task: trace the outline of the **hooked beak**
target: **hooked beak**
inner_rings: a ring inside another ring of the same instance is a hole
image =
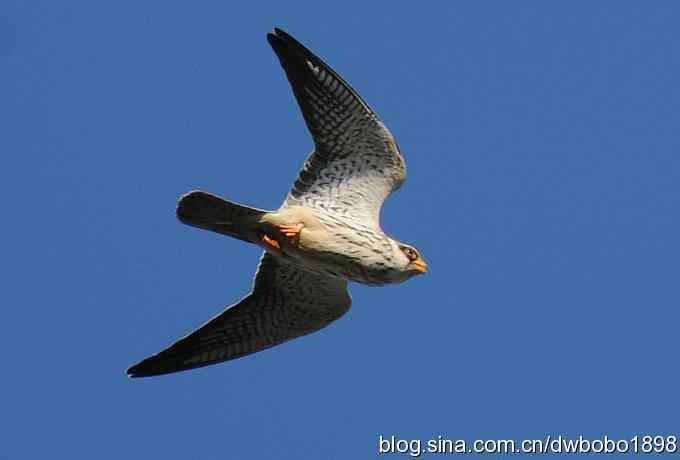
[[[421,273],[425,273],[428,271],[428,267],[424,260],[420,258],[411,263],[411,266],[416,270]]]

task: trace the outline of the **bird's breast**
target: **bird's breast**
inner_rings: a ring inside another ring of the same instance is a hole
[[[383,236],[368,229],[356,228],[333,219],[322,219],[315,220],[313,225],[306,225],[301,229],[298,240],[283,246],[283,255],[290,261],[310,271],[321,274],[343,278],[369,285],[381,285],[392,282],[388,274],[389,263],[384,259],[389,249]]]

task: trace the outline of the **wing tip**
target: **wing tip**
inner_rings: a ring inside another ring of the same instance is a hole
[[[267,39],[270,45],[282,61],[293,59],[303,61],[307,61],[308,60],[317,63],[324,63],[318,56],[289,34],[280,28],[274,27],[272,31],[267,34]]]
[[[146,359],[128,368],[126,372],[127,376],[132,379],[136,378],[152,376],[158,374],[153,372],[151,366],[148,366],[148,359]]]
[[[142,375],[144,374],[137,372],[134,368],[130,367],[126,372],[127,377],[131,379],[134,379],[142,377],[146,377],[146,375]]]
[[[274,27],[272,32],[267,33],[267,39],[270,45],[278,57],[280,62],[286,73],[293,87],[294,92],[298,91],[294,80],[308,78],[309,72],[309,64],[322,67],[329,73],[352,94],[368,113],[375,116],[374,112],[370,107],[351,85],[345,80],[329,65],[320,57],[295,38],[280,28]],[[298,97],[301,106],[304,104]]]
[[[289,40],[293,38],[286,32],[282,29],[278,27],[274,26],[276,27],[273,27],[272,31],[267,33],[267,39]]]
[[[268,42],[280,59],[284,59],[285,55],[290,51],[288,49],[289,37],[291,37],[280,29],[274,28],[272,32],[267,33],[266,37]]]
[[[191,369],[192,368],[172,368],[157,366],[152,363],[147,365],[146,360],[127,369],[126,373],[128,378],[133,379],[157,376],[178,372]]]
[[[163,352],[149,357],[128,368],[126,372],[127,376],[132,379],[136,378],[157,376],[186,370],[192,367],[182,366],[171,360],[164,359],[161,355]]]
[[[276,27],[274,27],[271,31],[266,34],[267,39],[271,45],[272,41],[275,41],[283,39],[281,38],[285,32],[283,32],[280,28]]]

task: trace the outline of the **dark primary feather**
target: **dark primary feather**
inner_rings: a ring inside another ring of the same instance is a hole
[[[252,292],[238,303],[230,307],[198,329],[161,352],[144,360],[126,371],[130,377],[144,377],[165,374],[214,364],[248,355],[313,332],[324,327],[344,314],[349,308],[351,300],[346,288],[347,280],[312,274],[289,265],[268,254],[264,254],[257,272]]]
[[[317,147],[324,147],[324,135],[328,133],[341,122],[362,117],[368,117],[377,118],[374,112],[352,87],[327,64],[290,35],[280,29],[275,28],[273,33],[267,35],[268,41],[276,53],[289,80],[306,122],[315,139],[320,143]]]

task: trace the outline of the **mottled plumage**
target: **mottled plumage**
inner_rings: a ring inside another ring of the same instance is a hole
[[[127,373],[133,377],[157,375],[209,365],[257,352],[322,328],[341,316],[349,309],[351,301],[347,288],[348,279],[373,286],[401,282],[428,269],[414,248],[390,238],[381,230],[379,222],[380,209],[387,196],[401,185],[405,177],[405,164],[394,139],[377,116],[353,89],[324,62],[283,31],[276,29],[267,38],[285,71],[315,144],[315,149],[305,163],[284,204],[278,211],[265,211],[226,201],[214,195],[200,191],[189,192],[178,201],[177,216],[183,223],[216,232],[259,245],[265,249],[249,295],[170,347],[130,368]]]

